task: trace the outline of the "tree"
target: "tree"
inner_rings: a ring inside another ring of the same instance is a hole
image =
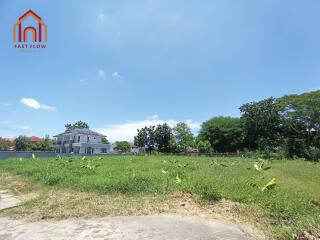
[[[278,103],[278,99],[271,97],[270,98],[257,102],[253,102],[245,104],[240,107],[240,110],[242,114],[241,118],[243,122],[246,147],[250,150],[254,150],[258,148],[261,150],[264,150],[268,148],[271,149],[275,148],[280,145],[282,138],[282,118],[281,113],[282,107]]]
[[[53,151],[53,140],[50,139],[49,135],[46,135],[44,139],[38,142],[32,143],[30,141],[30,146],[32,150],[37,151]]]
[[[166,153],[170,153],[171,151],[171,146],[170,141],[173,135],[172,133],[172,129],[170,128],[168,124],[164,123],[163,125],[158,125],[155,130],[155,139],[157,148],[159,152]]]
[[[44,151],[53,151],[53,140],[49,138],[51,137],[49,135],[45,135],[45,139],[44,137],[43,141],[40,142],[42,143],[41,150]]]
[[[194,138],[190,128],[186,123],[182,122],[178,123],[177,124],[173,129],[173,134],[176,139],[177,144],[180,149],[185,152],[187,151],[187,147],[193,147],[194,145]]]
[[[155,126],[148,126],[150,127],[146,127],[137,130],[138,132],[136,136],[134,138],[134,142],[136,146],[147,149],[146,150],[148,154],[152,153],[155,149],[156,145],[155,132]]]
[[[203,140],[205,141],[199,141],[197,145],[197,147],[200,153],[203,154],[210,154],[213,150],[213,149],[209,141],[207,140]]]
[[[14,140],[15,149],[18,151],[26,151],[31,149],[31,143],[29,139],[25,136],[20,136]]]
[[[78,128],[82,129],[83,128],[89,128],[89,127],[88,123],[80,121],[75,122],[77,123],[71,124],[67,124],[65,125],[66,131],[70,131],[75,129]]]
[[[181,152],[176,140],[176,138],[172,135],[170,138],[169,143],[170,149],[170,153],[179,153]]]
[[[130,144],[126,141],[118,141],[116,142],[115,143],[116,147],[121,150],[125,152],[128,152],[130,149]]]
[[[299,95],[293,95],[285,96],[279,99],[279,104],[282,109],[284,133],[284,137],[286,138],[286,151],[289,158],[295,156],[300,157],[304,157],[308,158],[309,152],[314,148],[320,149],[320,91],[313,91],[315,92],[306,93]]]
[[[218,152],[235,152],[238,150],[242,149],[243,135],[243,131],[241,121],[239,118],[225,117],[216,117],[202,123],[200,131],[198,137],[198,141],[208,141],[211,145],[214,150]]]
[[[106,144],[110,144],[110,142],[106,139],[108,138],[104,137],[101,139],[101,143]]]
[[[0,150],[3,151],[9,150],[10,148],[13,144],[11,142],[4,139],[0,137]]]

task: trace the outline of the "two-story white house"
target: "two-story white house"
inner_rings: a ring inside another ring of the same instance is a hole
[[[54,148],[56,153],[66,154],[70,153],[81,154],[97,154],[110,153],[112,150],[112,144],[102,144],[102,138],[107,137],[103,135],[93,131],[87,128],[79,129],[81,128],[77,128],[54,136],[56,142]]]

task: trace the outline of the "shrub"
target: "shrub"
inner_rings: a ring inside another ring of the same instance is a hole
[[[305,152],[305,157],[307,160],[316,161],[320,161],[320,148],[313,147],[309,147]]]
[[[213,149],[209,141],[207,140],[203,140],[205,141],[199,141],[197,145],[198,149],[201,154],[208,154],[212,152],[213,150]]]

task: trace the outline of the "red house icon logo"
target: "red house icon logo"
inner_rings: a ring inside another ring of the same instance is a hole
[[[16,41],[21,42],[27,42],[31,41],[35,43],[38,42],[47,42],[48,38],[47,34],[48,30],[47,26],[43,21],[40,16],[35,13],[31,10],[29,10],[21,16],[16,24],[14,24],[13,29],[13,41],[16,42]],[[31,17],[38,23],[33,26],[23,26],[24,21],[29,17]],[[28,39],[29,33],[30,31],[31,33],[32,39]]]

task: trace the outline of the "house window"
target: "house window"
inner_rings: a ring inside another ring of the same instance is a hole
[[[80,136],[78,136],[78,142],[80,142]]]
[[[87,142],[89,142],[89,137],[87,137]]]

